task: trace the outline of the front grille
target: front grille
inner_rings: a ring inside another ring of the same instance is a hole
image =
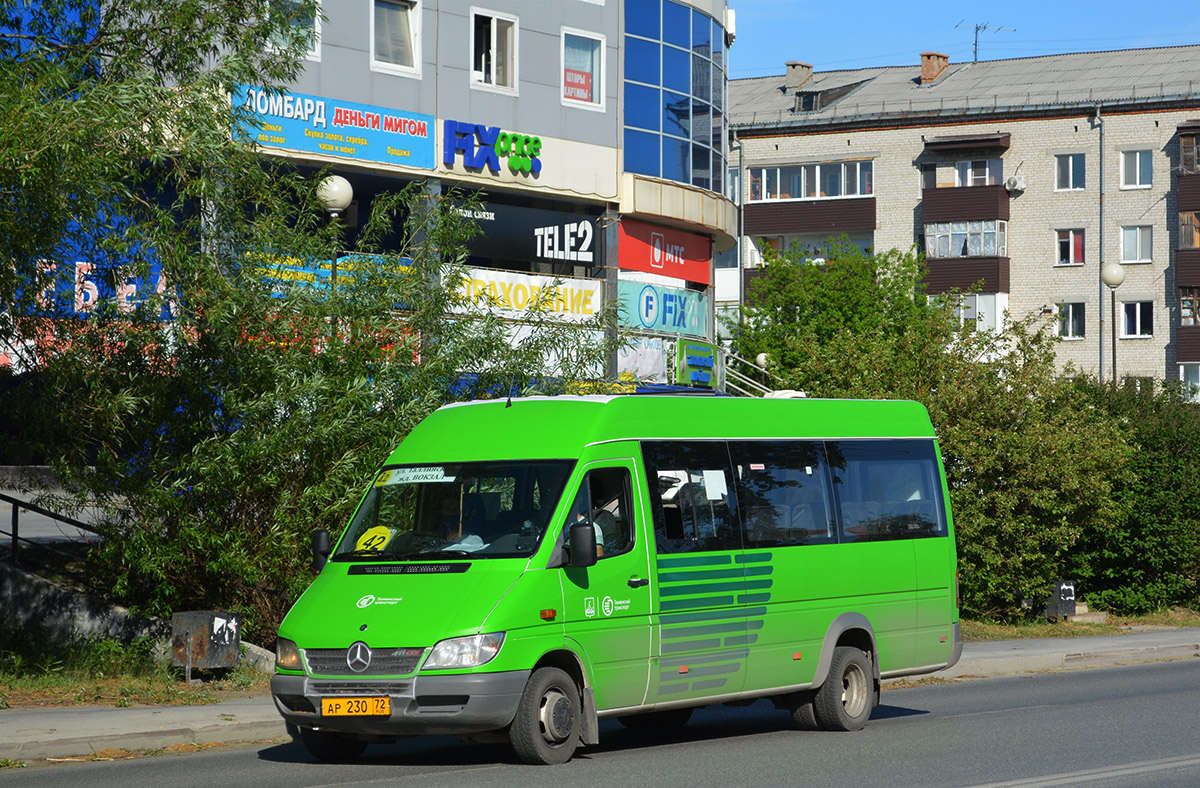
[[[406,695],[413,685],[409,682],[327,682],[311,681],[308,686],[311,692],[321,695],[360,695],[379,696],[383,695],[396,696]]]
[[[354,676],[369,675],[408,675],[416,670],[423,652],[422,648],[381,648],[373,650],[370,664],[364,671],[358,672],[351,670],[347,661],[347,649],[309,649],[304,651],[310,673],[316,675]]]

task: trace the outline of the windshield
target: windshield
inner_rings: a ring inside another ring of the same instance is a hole
[[[415,560],[457,558],[529,557],[536,549],[574,465],[574,461],[558,460],[550,461],[466,463],[385,468],[379,473],[334,553],[332,560]]]

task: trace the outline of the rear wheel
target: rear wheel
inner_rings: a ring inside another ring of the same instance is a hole
[[[355,760],[366,748],[367,742],[350,734],[306,728],[300,728],[300,737],[311,755],[320,760],[330,762],[349,762]]]
[[[681,708],[654,712],[643,714],[618,717],[618,721],[625,727],[636,730],[649,730],[656,729],[661,730],[678,728],[686,725],[693,713],[693,708]]]
[[[573,679],[565,672],[556,668],[541,668],[534,672],[527,683],[509,732],[510,741],[519,758],[528,764],[561,764],[570,759],[579,743],[581,727],[582,708],[578,689]]]
[[[833,731],[850,731],[862,729],[872,710],[873,688],[873,676],[867,655],[857,648],[840,646],[835,649],[828,676],[814,697],[813,706],[816,721],[822,729]]]

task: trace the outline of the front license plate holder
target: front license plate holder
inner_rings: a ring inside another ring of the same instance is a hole
[[[367,697],[329,697],[321,699],[321,716],[390,716],[390,698],[386,696],[371,696]]]

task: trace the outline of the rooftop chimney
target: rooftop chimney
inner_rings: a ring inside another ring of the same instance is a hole
[[[786,64],[786,71],[784,88],[786,93],[791,93],[797,90],[812,80],[812,64],[795,61],[788,61]]]
[[[921,60],[921,84],[926,85],[935,81],[941,76],[948,65],[948,55],[935,52],[924,52],[920,54]]]

